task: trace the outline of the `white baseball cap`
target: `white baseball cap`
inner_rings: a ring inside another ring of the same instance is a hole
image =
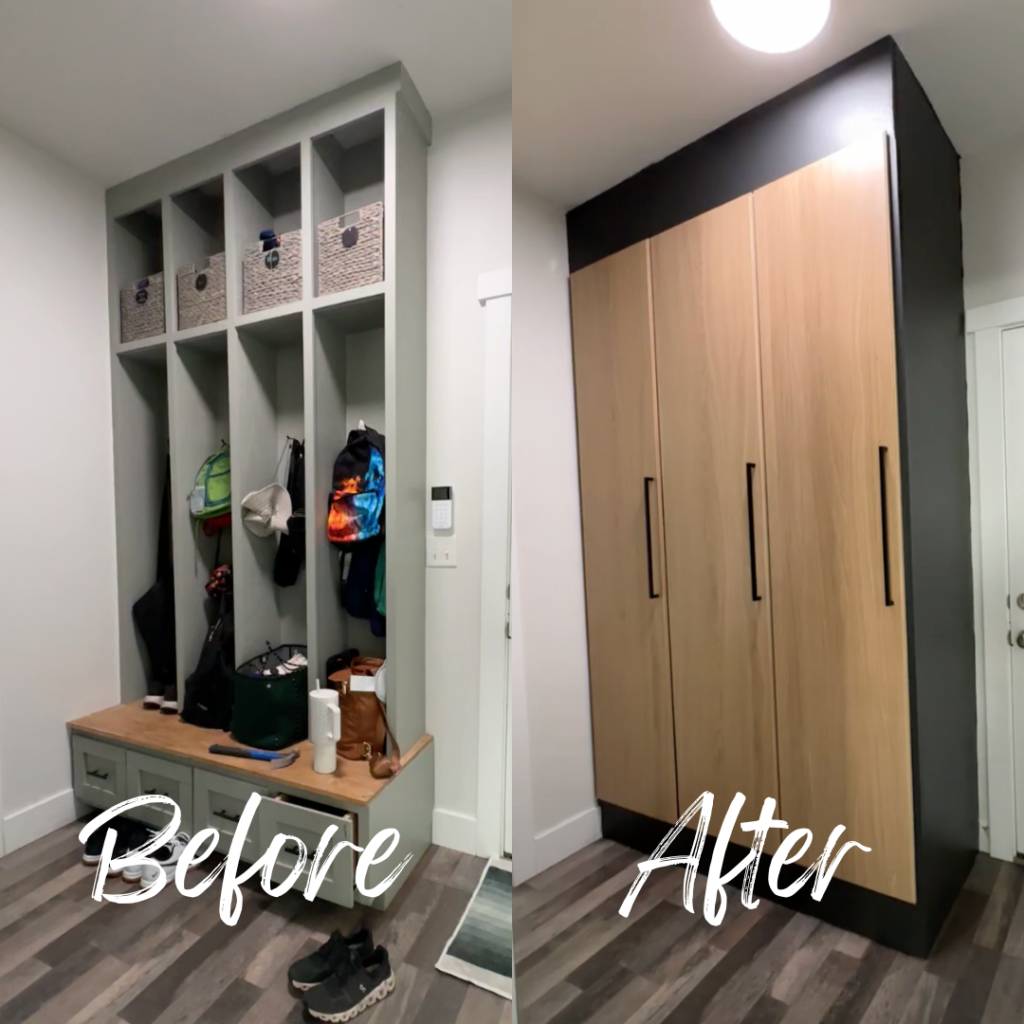
[[[242,499],[243,520],[247,529],[257,537],[268,537],[275,531],[285,534],[289,533],[287,523],[292,514],[292,504],[287,490],[279,484],[275,483],[248,494]]]

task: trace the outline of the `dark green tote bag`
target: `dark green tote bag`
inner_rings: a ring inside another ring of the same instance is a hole
[[[283,645],[246,662],[235,671],[231,734],[239,742],[251,747],[267,750],[278,750],[308,738],[308,666],[306,662],[307,648],[300,645]]]

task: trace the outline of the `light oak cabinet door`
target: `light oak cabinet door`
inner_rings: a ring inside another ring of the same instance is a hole
[[[652,239],[653,290],[666,540],[666,579],[669,604],[679,803],[685,809],[705,790],[716,795],[710,834],[715,835],[736,792],[747,796],[740,822],[756,818],[766,797],[778,800],[778,782],[761,394],[752,198],[749,194]],[[732,841],[749,846],[750,834],[735,830]]]
[[[591,697],[597,796],[601,800],[669,823],[678,816],[666,602],[662,563],[661,504],[648,245],[645,241],[571,275],[571,287]]]
[[[872,848],[870,854],[854,850],[843,859],[836,877],[909,902],[916,900],[907,652],[904,598],[900,470],[887,152],[881,137],[843,151],[759,190],[754,197],[763,376],[781,803],[790,825],[812,828],[816,840],[804,863],[809,863],[837,824],[848,826],[842,842],[852,839]]]

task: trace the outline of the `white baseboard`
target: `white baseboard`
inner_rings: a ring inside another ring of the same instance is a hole
[[[72,789],[67,789],[35,804],[14,813],[4,819],[3,824],[4,841],[7,853],[11,853],[76,820],[78,816]]]
[[[435,807],[433,814],[433,844],[476,856],[477,838],[477,819],[472,816]]]
[[[538,834],[535,841],[535,853],[534,870],[537,875],[602,838],[600,809],[596,806],[585,810],[554,827]]]

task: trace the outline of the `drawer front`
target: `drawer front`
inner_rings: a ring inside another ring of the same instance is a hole
[[[261,853],[267,849],[277,834],[283,833],[295,836],[305,844],[307,849],[306,867],[292,889],[300,892],[306,885],[310,868],[323,832],[332,824],[338,828],[331,842],[331,847],[342,841],[354,842],[354,824],[352,818],[340,811],[336,814],[311,809],[282,800],[264,799],[261,803],[258,815]],[[353,851],[348,847],[337,855],[327,872],[318,891],[318,897],[345,907],[354,906],[354,868]],[[272,874],[275,883],[283,882],[294,866],[296,858],[289,848],[294,845],[288,842],[279,856]]]
[[[180,829],[191,834],[193,815],[193,770],[186,766],[142,753],[128,750],[126,768],[128,797],[152,794],[168,796],[176,802],[181,811]],[[170,823],[172,813],[170,808],[163,805],[153,805],[136,810],[132,816],[162,830]]]
[[[90,806],[102,809],[108,808],[126,799],[126,751],[122,748],[73,733],[72,738],[74,796]]]
[[[221,832],[217,850],[226,853],[231,843],[238,822],[249,798],[253,792],[267,797],[268,791],[260,786],[197,768],[193,774],[193,824],[196,832],[208,827],[216,828]],[[258,841],[259,831],[257,815],[251,826],[240,858],[250,864],[257,859],[261,851]]]

